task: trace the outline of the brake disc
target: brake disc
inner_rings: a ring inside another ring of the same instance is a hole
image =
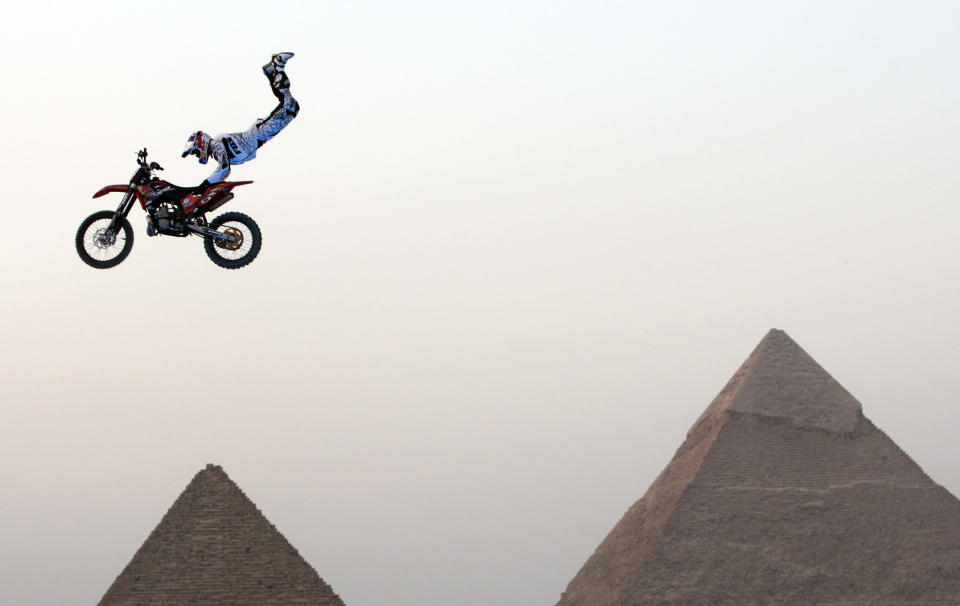
[[[97,247],[103,249],[108,248],[114,245],[116,241],[116,232],[105,229],[99,229],[94,235],[93,241]]]

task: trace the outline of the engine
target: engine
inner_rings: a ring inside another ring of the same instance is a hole
[[[184,226],[182,214],[175,204],[168,202],[163,202],[158,207],[155,214],[160,231],[166,231],[170,230],[179,231],[183,230]]]

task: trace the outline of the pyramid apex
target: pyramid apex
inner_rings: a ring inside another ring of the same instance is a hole
[[[788,420],[796,427],[815,428],[839,434],[849,433],[855,429],[862,415],[860,403],[808,354],[783,330],[771,328],[731,380],[726,389],[707,411],[725,410],[732,412],[778,418]]]

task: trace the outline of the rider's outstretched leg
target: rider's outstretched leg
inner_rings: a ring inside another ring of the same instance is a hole
[[[267,118],[257,122],[256,127],[259,147],[274,136],[295,118],[299,111],[299,105],[290,92],[290,81],[285,72],[285,63],[292,57],[294,53],[277,53],[272,56],[271,61],[263,66],[263,71],[270,81],[272,91],[280,102]]]

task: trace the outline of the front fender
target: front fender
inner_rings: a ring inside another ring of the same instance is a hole
[[[109,185],[102,188],[93,195],[93,198],[97,198],[109,193],[115,192],[120,193],[126,193],[130,187],[129,185],[125,184],[116,184],[114,185]]]

